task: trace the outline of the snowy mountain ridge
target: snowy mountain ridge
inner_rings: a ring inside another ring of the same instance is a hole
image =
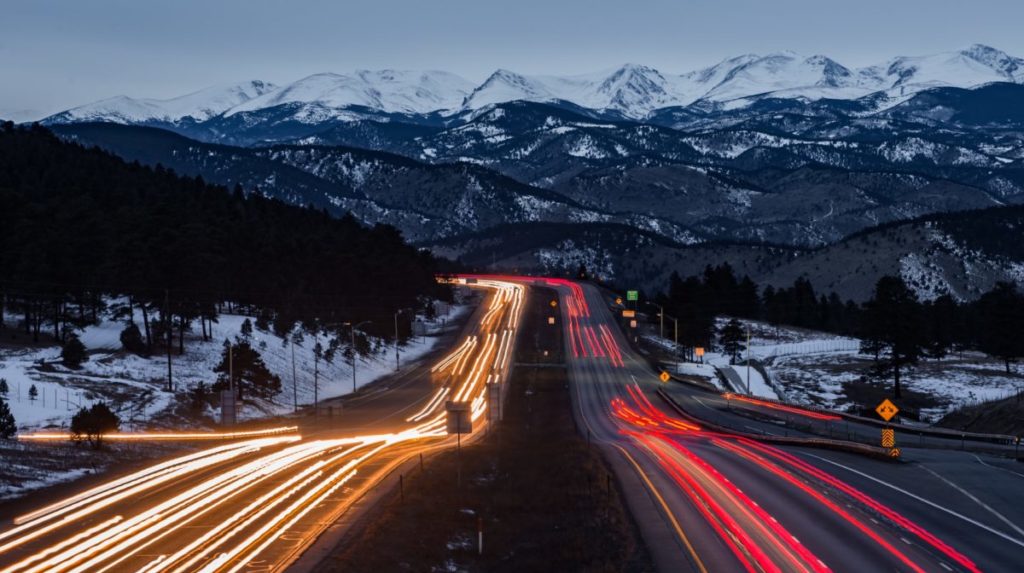
[[[455,74],[439,71],[360,70],[345,74],[318,73],[279,87],[260,81],[213,87],[170,100],[140,99],[120,96],[77,107],[46,118],[47,123],[106,121],[119,123],[176,122],[191,118],[196,121],[262,111],[288,104],[294,105],[293,118],[303,123],[352,118],[351,108],[385,113],[446,115],[477,110],[512,101],[565,102],[589,109],[615,112],[632,119],[642,118],[659,109],[705,103],[741,108],[763,97],[850,100],[881,93],[880,105],[893,105],[921,91],[937,87],[971,87],[996,82],[1024,83],[1024,60],[988,46],[976,44],[960,50],[923,56],[900,56],[877,65],[851,69],[824,55],[803,56],[790,52],[732,57],[712,66],[680,74],[666,74],[647,66],[631,64],[597,73],[564,76],[526,75],[499,68],[478,86]]]
[[[116,96],[67,110],[49,118],[53,123],[65,123],[91,121],[106,121],[118,123],[143,123],[149,121],[159,121],[176,122],[188,118],[201,121],[217,116],[255,98],[276,90],[276,85],[258,79],[240,83],[214,86],[171,99],[135,98],[124,96]]]

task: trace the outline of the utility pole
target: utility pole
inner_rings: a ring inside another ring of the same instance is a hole
[[[356,366],[357,354],[355,344],[355,331],[362,326],[373,322],[368,320],[355,324],[348,322],[341,323],[344,326],[349,326],[351,330],[351,341],[352,363],[352,392],[355,393],[357,389],[356,382]],[[396,370],[397,368],[397,336],[396,338]]]
[[[172,346],[172,332],[171,323],[169,315],[169,290],[165,288],[165,305],[164,309],[165,317],[165,324],[167,340],[167,358],[168,380],[168,385],[167,389],[169,392],[173,392],[172,368],[172,360],[171,356]]]
[[[291,341],[291,357],[293,376],[293,413],[297,412],[297,378],[295,356],[295,344],[293,338]]]
[[[314,331],[314,408],[315,416],[318,416],[319,412],[318,410],[319,406],[318,401],[318,369],[319,353],[318,349],[319,345],[318,336],[318,332]]]
[[[351,346],[350,346],[352,354],[352,392],[355,393],[357,388],[356,383],[356,364],[357,354],[355,346],[355,325],[351,325]]]
[[[747,396],[751,395],[750,382],[750,326],[748,322],[747,327],[747,340],[746,344],[747,358]]]
[[[402,311],[400,310],[395,312],[394,317],[394,334],[395,338],[394,342],[395,354],[396,367],[395,368],[397,372],[400,369],[399,358],[399,344],[398,321],[398,316]]]

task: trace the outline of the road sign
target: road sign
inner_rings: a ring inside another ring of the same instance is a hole
[[[464,401],[446,401],[445,406],[447,416],[446,421],[447,434],[463,434],[472,432],[472,424],[470,404]]]
[[[899,448],[895,448],[890,449],[889,452],[889,457],[894,458],[899,458],[901,454]]]
[[[637,326],[637,322],[635,319],[630,321],[630,327],[635,329]]]
[[[659,377],[661,381],[661,382],[666,383],[670,380],[670,376],[668,372],[664,371],[662,371]]]
[[[616,305],[622,305],[623,300],[622,297],[616,297],[615,302]]]
[[[550,325],[554,325],[555,323],[555,317],[551,316],[549,316],[548,319],[548,324]]]
[[[695,350],[695,355],[699,357],[704,356],[705,352],[704,348],[702,347],[696,347]]]
[[[635,318],[636,314],[636,311],[631,309],[623,309],[622,314],[623,318]]]
[[[893,448],[895,445],[895,431],[891,428],[886,428],[882,430],[881,437],[881,443],[882,447],[889,448]]]
[[[885,399],[877,406],[875,410],[882,419],[887,422],[893,418],[899,411],[899,408],[892,402],[888,399]]]
[[[629,290],[627,291],[627,295],[626,297],[628,301],[638,301],[638,291],[636,290]]]
[[[549,304],[553,308],[557,307],[558,303],[557,300],[553,299],[554,300],[551,300]]]

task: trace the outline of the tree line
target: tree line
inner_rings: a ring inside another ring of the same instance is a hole
[[[425,307],[427,299],[447,299],[451,294],[434,280],[438,263],[431,254],[408,245],[396,228],[382,225],[366,227],[350,216],[334,218],[322,210],[293,206],[235,186],[233,190],[205,183],[202,178],[181,177],[160,166],[152,168],[126,162],[106,152],[59,139],[42,126],[18,127],[7,121],[0,125],[0,318],[13,319],[25,340],[67,342],[76,329],[96,322],[103,311],[119,311],[128,325],[121,342],[138,352],[184,352],[185,334],[194,331],[209,339],[219,312],[242,309],[257,316],[261,325],[283,336],[300,324],[310,328],[341,331],[345,322],[371,321],[363,330],[381,336],[391,336],[394,312]],[[106,308],[114,299],[122,301],[117,308]],[[74,363],[77,345],[67,357]]]
[[[734,324],[716,332],[715,317],[726,316],[764,321],[774,325],[787,325],[861,338],[861,352],[874,358],[874,374],[894,380],[894,395],[899,398],[902,377],[906,369],[924,358],[940,359],[953,352],[971,349],[981,351],[1003,362],[1006,371],[1024,355],[1024,295],[1015,284],[1000,282],[973,302],[958,301],[948,294],[924,301],[898,276],[883,276],[877,283],[870,299],[861,304],[843,300],[835,293],[818,293],[807,279],[798,277],[790,287],[759,286],[747,276],[738,278],[729,264],[707,266],[702,274],[684,278],[673,272],[667,291],[656,296],[655,303],[663,307],[666,314],[678,319],[679,343],[691,353],[693,347],[710,347],[717,337],[734,354],[741,345]]]

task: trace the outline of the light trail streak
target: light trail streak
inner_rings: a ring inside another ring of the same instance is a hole
[[[203,459],[191,460],[180,467],[161,472],[155,477],[134,485],[130,483],[141,480],[128,475],[127,482],[112,488],[97,488],[20,518],[24,520],[22,524],[0,535],[0,539],[16,538],[0,547],[0,554],[36,539],[59,528],[80,520],[84,517],[115,503],[129,499],[153,487],[187,475],[202,468],[229,460],[241,454],[256,451],[260,448],[285,441],[293,441],[297,438],[259,439],[260,444],[255,444],[238,452],[234,451],[225,451]],[[60,521],[53,521],[61,515],[65,516]],[[48,525],[38,526],[48,521],[52,521]],[[39,528],[31,531],[35,526]]]
[[[298,426],[283,427],[258,430],[234,432],[152,432],[122,433],[118,432],[103,434],[103,439],[114,441],[177,441],[200,440],[223,440],[258,437],[294,433],[298,431]],[[73,435],[69,433],[53,433],[42,432],[18,435],[18,439],[28,441],[67,441],[72,439]]]
[[[442,387],[435,394],[421,410],[406,419],[407,422],[417,422],[429,415],[441,404],[443,400],[450,392],[450,388]]]
[[[820,420],[841,420],[841,417],[833,414],[823,413],[796,407],[736,394],[727,392],[722,395],[728,400],[734,400],[772,409]]]
[[[476,287],[491,291],[490,302],[475,333],[433,366],[432,373],[447,372],[448,383],[433,392],[417,413],[404,420],[412,425],[393,433],[304,442],[299,435],[287,435],[296,428],[278,428],[253,432],[116,434],[111,439],[136,440],[159,439],[221,439],[250,438],[243,442],[227,444],[163,462],[19,517],[15,527],[0,534],[0,553],[32,543],[39,545],[3,570],[7,573],[98,573],[141,569],[149,573],[193,570],[201,566],[210,571],[236,571],[247,566],[309,513],[338,511],[323,503],[354,476],[370,470],[364,490],[374,486],[384,473],[409,456],[447,444],[436,439],[446,436],[444,402],[451,397],[470,403],[472,420],[480,419],[487,410],[487,383],[501,383],[511,361],[525,297],[525,286],[495,279],[481,279]],[[82,521],[99,512],[112,510],[125,505],[124,515],[100,514],[97,524]],[[319,533],[318,525],[297,532],[303,544]],[[28,439],[68,439],[65,434],[38,435]],[[216,514],[217,522],[208,528],[204,523]],[[260,450],[273,446],[282,448],[265,454]],[[263,562],[270,563],[282,557],[267,556]],[[374,461],[395,452],[380,465]],[[398,444],[411,444],[409,448],[397,449]],[[222,463],[226,467],[210,473]],[[212,559],[215,552],[231,544]]]

